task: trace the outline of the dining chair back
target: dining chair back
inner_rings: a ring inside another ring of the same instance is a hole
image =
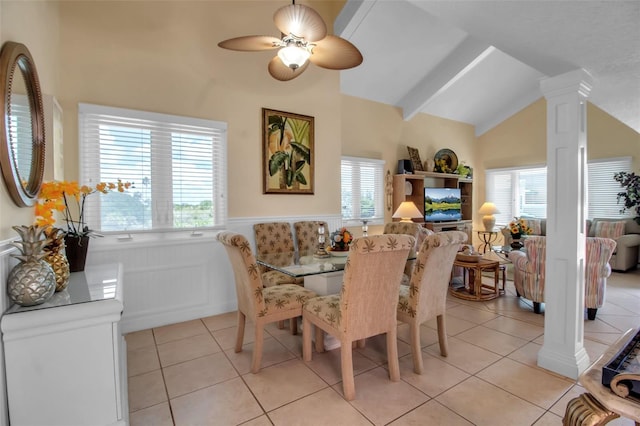
[[[417,252],[422,243],[427,236],[433,234],[434,232],[422,226],[421,224],[413,222],[389,222],[384,225],[383,234],[392,234],[411,235],[417,240],[414,248],[414,252]],[[401,282],[404,285],[408,285],[409,281],[415,262],[414,260],[408,260],[406,264]]]
[[[444,231],[427,236],[420,247],[414,266],[409,285],[401,285],[400,288],[397,309],[397,320],[410,324],[410,337],[415,374],[422,374],[423,366],[421,351],[420,332],[420,325],[433,318],[437,319],[438,336],[441,355],[446,357],[448,353],[445,318],[447,293],[454,261],[459,248],[468,238],[466,233],[459,231]]]
[[[251,371],[256,374],[260,369],[263,343],[264,327],[268,323],[291,319],[291,324],[297,324],[296,318],[301,316],[304,302],[316,296],[315,292],[294,284],[285,284],[268,287],[264,287],[261,275],[249,242],[243,235],[231,232],[221,232],[217,234],[217,239],[225,248],[233,270],[238,306],[238,325],[235,348],[235,352],[242,352],[242,347],[246,318],[254,322],[255,326],[254,346]],[[292,332],[296,331],[292,325]]]
[[[399,367],[397,351],[397,333],[396,310],[397,296],[403,269],[410,251],[414,247],[415,239],[411,236],[390,234],[356,238],[351,244],[345,267],[341,293],[309,299],[303,309],[303,327],[305,331],[310,329],[312,324],[316,327],[316,352],[324,351],[324,336],[322,330],[336,337],[341,343],[341,363],[344,395],[347,400],[355,398],[355,388],[352,359],[352,343],[356,341],[386,332],[387,354],[391,381],[399,381]],[[303,335],[303,356],[305,361],[311,361],[311,334],[306,332]]]
[[[300,221],[294,223],[294,231],[298,253],[303,254],[307,254],[315,252],[318,247],[318,230],[321,224],[324,228],[325,234],[325,242],[328,243],[330,234],[328,224],[323,221]]]
[[[263,223],[257,223],[253,225],[257,257],[268,254],[271,262],[275,265],[282,266],[286,266],[293,263],[295,251],[293,237],[290,224],[287,222],[267,222]],[[301,284],[303,280],[294,278],[281,272],[270,269],[260,265],[260,269],[264,283],[267,287],[284,284]]]

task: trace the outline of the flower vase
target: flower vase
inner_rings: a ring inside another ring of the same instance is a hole
[[[521,241],[521,235],[519,234],[512,234],[512,241],[511,245],[512,249],[517,250],[521,249],[523,246],[522,242]]]
[[[75,272],[84,271],[89,241],[89,237],[87,236],[66,235],[65,238],[66,252],[66,256],[69,263],[69,268],[70,272]]]

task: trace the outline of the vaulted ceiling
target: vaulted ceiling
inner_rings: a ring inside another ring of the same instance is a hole
[[[640,133],[640,1],[589,1],[585,0],[517,1],[348,0],[334,24],[335,34],[348,39],[360,49],[365,59],[359,67],[341,72],[341,90],[344,94],[401,107],[405,120],[422,112],[475,125],[478,136],[541,97],[540,80],[583,68],[596,79],[588,100]]]

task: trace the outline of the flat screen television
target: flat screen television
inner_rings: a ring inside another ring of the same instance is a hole
[[[424,191],[425,199],[424,205],[425,217],[425,222],[444,222],[461,220],[462,216],[461,211],[461,192],[459,188],[439,188],[425,187]]]

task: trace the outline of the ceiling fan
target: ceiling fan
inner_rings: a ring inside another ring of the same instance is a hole
[[[276,26],[281,31],[281,38],[258,35],[246,36],[229,39],[218,43],[218,47],[239,51],[258,51],[278,49],[278,54],[268,63],[268,71],[273,78],[282,81],[292,80],[301,74],[308,66],[310,62],[323,68],[338,70],[353,68],[362,63],[363,59],[362,54],[352,43],[338,36],[328,35],[325,23],[319,14],[313,9],[307,6],[295,4],[295,0],[292,4],[281,8],[276,11],[273,18]]]

